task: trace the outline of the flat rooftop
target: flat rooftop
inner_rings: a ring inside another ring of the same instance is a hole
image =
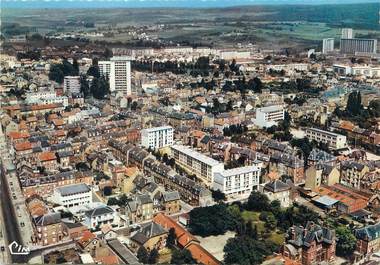
[[[224,165],[223,163],[216,160],[194,150],[185,146],[181,145],[172,145],[171,148],[187,155],[191,157],[196,160],[200,161],[210,166],[216,166],[221,164]]]

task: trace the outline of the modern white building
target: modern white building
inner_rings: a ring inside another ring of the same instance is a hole
[[[91,188],[87,185],[83,183],[79,184],[77,184],[64,186],[56,188],[52,196],[52,200],[56,203],[66,207],[71,207],[80,205],[84,205],[88,204],[92,202],[92,192]]]
[[[27,93],[26,96],[25,102],[28,104],[61,104],[65,107],[68,106],[68,97],[64,96],[57,96],[55,92],[51,90],[47,89],[41,89],[39,90],[40,91]]]
[[[111,225],[115,222],[117,215],[116,211],[110,207],[106,205],[102,206],[100,206],[93,209],[85,212],[84,215],[84,223],[88,228],[93,229],[99,228],[103,225],[109,224]]]
[[[79,93],[80,91],[80,76],[65,76],[64,79],[64,92],[69,91],[72,93]]]
[[[245,195],[248,196],[254,190],[258,190],[260,182],[260,177],[261,167],[255,165],[251,166],[248,166],[231,169],[220,172],[215,173],[212,187],[214,190],[218,190],[224,193],[228,197],[233,197],[235,196],[240,197]]]
[[[210,186],[212,185],[215,173],[224,171],[224,164],[209,157],[201,153],[194,151],[194,150],[182,145],[172,145],[171,148],[172,154],[177,164],[181,166],[190,172],[194,174],[200,179]]]
[[[284,112],[285,114],[284,107],[281,105],[274,105],[272,106],[264,107],[256,109],[256,118],[255,123],[258,127],[263,128],[265,127],[268,128],[274,125],[277,125],[279,121],[284,120]]]
[[[346,136],[331,132],[315,128],[307,128],[305,132],[305,136],[310,140],[315,140],[315,141],[324,143],[328,144],[330,148],[335,149],[341,149],[347,147],[347,141]]]
[[[125,91],[127,95],[132,95],[131,80],[131,62],[132,58],[128,56],[114,56],[108,61],[99,61],[98,63],[100,74],[105,76],[109,82],[111,92],[116,91]]]
[[[377,50],[377,39],[366,39],[356,38],[353,38],[349,39],[341,39],[340,44],[340,53],[345,54],[352,54],[354,55],[358,53],[371,54],[376,54]]]
[[[169,126],[163,126],[161,127],[157,127],[149,128],[141,130],[141,143],[143,147],[157,149],[173,145],[173,134],[174,130],[173,127]]]
[[[309,68],[309,64],[303,63],[292,63],[288,64],[272,64],[267,67],[268,72],[271,69],[275,71],[282,71],[282,70],[286,72],[303,71],[307,71]]]
[[[327,39],[323,39],[323,43],[322,52],[323,54],[327,54],[334,51],[334,38],[325,38]]]
[[[351,28],[344,28],[343,27],[342,32],[341,38],[344,39],[352,39],[353,37],[353,29]]]
[[[378,66],[364,65],[356,65],[352,66],[348,65],[342,65],[335,64],[333,67],[334,72],[342,76],[351,75],[358,76],[362,76],[374,78],[379,78],[380,76],[380,67]]]

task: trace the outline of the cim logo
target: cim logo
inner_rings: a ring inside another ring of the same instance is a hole
[[[11,255],[28,255],[30,253],[30,249],[28,247],[24,246],[21,245],[14,241],[8,246],[10,251]]]

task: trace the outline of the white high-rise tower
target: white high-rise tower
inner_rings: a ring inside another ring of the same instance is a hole
[[[110,92],[117,91],[125,91],[127,95],[132,95],[131,82],[131,57],[127,56],[114,56],[108,61],[99,61],[98,63],[100,74],[105,76],[108,80],[110,85]]]

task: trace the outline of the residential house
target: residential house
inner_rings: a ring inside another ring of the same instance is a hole
[[[282,207],[289,207],[291,204],[290,194],[291,192],[291,187],[287,184],[283,182],[280,180],[274,180],[270,182],[265,184],[262,184],[260,188],[263,194],[264,193],[268,197],[270,201],[278,200],[280,203]]]
[[[166,215],[171,215],[177,213],[181,210],[180,197],[178,191],[167,191],[162,194],[162,204],[164,211]]]
[[[161,225],[154,222],[149,223],[144,225],[130,237],[131,243],[131,248],[136,251],[142,246],[149,251],[155,249],[160,250],[166,246],[166,240],[168,233],[168,231],[164,229]]]
[[[335,231],[316,224],[312,222],[308,222],[306,227],[294,226],[289,229],[285,245],[282,248],[282,255],[293,260],[301,262],[302,265],[309,265],[334,262],[335,258],[336,238]]]
[[[363,256],[380,251],[380,223],[378,223],[374,225],[369,225],[355,230],[355,235],[357,239],[356,250]]]
[[[129,223],[130,224],[131,224],[148,220],[151,220],[153,217],[153,201],[149,195],[148,194],[144,194],[142,195],[136,195],[132,200],[127,202],[126,209],[126,213]]]
[[[35,236],[33,240],[38,244],[40,244],[44,246],[53,244],[57,244],[63,240],[65,236],[62,223],[61,221],[61,217],[60,213],[50,213],[39,216],[33,218],[33,223],[35,230]]]

